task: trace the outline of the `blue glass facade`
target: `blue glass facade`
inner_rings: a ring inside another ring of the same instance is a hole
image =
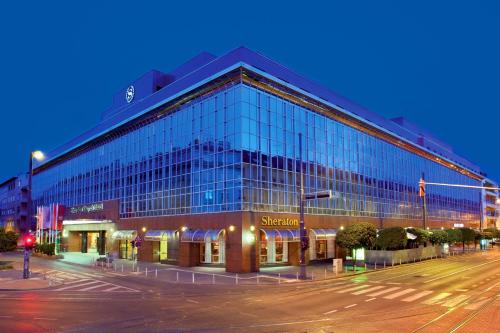
[[[303,162],[305,192],[332,190],[334,199],[308,202],[306,213],[322,215],[422,220],[422,211],[417,184],[423,171],[428,181],[475,185],[479,185],[479,181],[376,137],[306,108],[276,95],[249,86],[240,82],[195,99],[149,123],[110,137],[106,142],[89,148],[70,158],[59,162],[37,173],[33,179],[33,194],[36,204],[47,204],[55,202],[71,206],[118,199],[120,218],[155,216],[166,216],[235,211],[298,212],[299,161],[298,134],[303,134]],[[430,219],[460,221],[479,220],[479,191],[466,189],[427,187],[427,206]]]

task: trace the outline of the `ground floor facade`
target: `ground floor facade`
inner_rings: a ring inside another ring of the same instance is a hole
[[[63,223],[62,246],[65,251],[88,253],[109,254],[117,258],[171,264],[187,267],[202,265],[225,267],[228,272],[255,272],[266,265],[299,265],[299,214],[267,212],[235,212],[135,218],[119,218],[117,201],[107,202],[69,209]],[[305,222],[310,246],[306,253],[306,261],[327,260],[346,256],[336,244],[335,237],[338,230],[347,225],[358,222],[371,222],[378,228],[397,226],[420,227],[418,222],[392,219],[370,219],[357,217],[318,215],[306,215]],[[450,228],[456,226],[452,221],[427,221],[429,228]],[[468,227],[479,227],[479,221],[476,225],[472,222]]]

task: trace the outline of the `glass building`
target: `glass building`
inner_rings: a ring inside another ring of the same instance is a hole
[[[185,266],[204,264],[225,265],[228,271],[240,272],[255,271],[264,264],[298,263],[298,197],[302,169],[305,193],[332,190],[333,198],[308,201],[306,208],[306,225],[310,239],[309,259],[316,260],[335,257],[335,231],[342,226],[361,221],[373,222],[378,228],[397,225],[418,227],[422,225],[422,202],[418,194],[418,182],[423,173],[427,182],[480,185],[483,177],[478,167],[453,153],[450,147],[403,118],[387,120],[300,76],[261,55],[244,48],[238,48],[220,57],[203,53],[168,74],[151,71],[118,93],[111,108],[105,111],[99,124],[94,128],[53,151],[43,163],[36,165],[33,180],[33,197],[36,205],[43,206],[55,203],[67,206],[62,239],[69,251],[112,252],[125,259],[134,256],[130,240],[140,240],[139,259],[175,263]],[[429,186],[426,193],[428,226],[435,228],[463,225],[474,227],[479,226],[481,193],[477,190]],[[302,136],[302,155],[299,149],[299,136]]]

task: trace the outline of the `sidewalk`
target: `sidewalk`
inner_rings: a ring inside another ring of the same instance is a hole
[[[23,279],[23,271],[20,269],[13,269],[7,270],[0,271],[0,290],[28,290],[41,289],[46,288],[50,286],[50,280],[46,280],[42,274],[33,272],[29,279]]]

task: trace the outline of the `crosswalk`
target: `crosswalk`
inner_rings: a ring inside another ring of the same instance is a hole
[[[357,296],[363,296],[368,298],[366,302],[378,299],[399,301],[407,303],[417,302],[426,305],[439,305],[445,307],[453,307],[466,301],[471,297],[464,294],[454,294],[450,292],[441,292],[430,290],[420,290],[413,288],[406,288],[402,286],[386,285],[376,284],[378,285],[368,284],[355,284],[348,282],[339,282],[331,285],[323,291],[327,292],[332,292],[342,294],[349,294]]]
[[[101,280],[103,277],[118,276],[125,276],[121,274],[108,272],[102,274],[98,273],[73,272],[56,270],[50,270],[43,273],[54,283],[52,291],[64,291],[87,292],[139,292],[139,290],[119,285]]]

